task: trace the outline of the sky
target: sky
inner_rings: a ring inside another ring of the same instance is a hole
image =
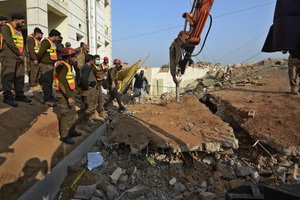
[[[131,64],[140,59],[142,60],[146,59],[144,66],[149,66],[158,67],[169,63],[169,47],[180,31],[183,29],[184,21],[182,14],[190,11],[193,0],[153,0],[149,1],[143,0],[112,0],[112,32],[113,58],[118,58]],[[213,18],[212,27],[209,33],[204,49],[193,61],[208,61],[214,63],[228,64],[243,63],[262,60],[269,57],[285,57],[280,53],[262,53],[261,50],[267,35],[269,29],[272,24],[276,0],[215,0],[211,12]],[[207,30],[210,21],[207,21],[206,27],[201,36],[202,42]],[[198,52],[202,43],[196,47],[194,53]]]

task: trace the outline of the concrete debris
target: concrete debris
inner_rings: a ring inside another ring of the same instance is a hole
[[[208,192],[201,192],[199,196],[199,199],[202,200],[214,200],[216,196],[215,194]]]
[[[169,183],[172,187],[176,182],[176,178],[173,177],[169,182]]]
[[[250,185],[255,184],[275,185],[282,184],[294,184],[299,183],[300,176],[298,167],[297,154],[282,155],[266,145],[266,140],[256,140],[255,145],[249,133],[244,130],[245,126],[238,126],[246,120],[260,120],[261,111],[250,106],[261,100],[251,98],[240,100],[245,103],[245,107],[235,111],[240,118],[229,117],[230,113],[223,113],[229,110],[233,110],[233,106],[226,102],[227,107],[214,96],[207,94],[207,98],[211,105],[199,104],[199,98],[183,97],[181,100],[183,104],[163,101],[172,98],[165,93],[162,101],[154,105],[140,105],[134,110],[130,110],[128,115],[122,115],[111,121],[108,134],[99,139],[97,144],[105,161],[102,166],[90,172],[98,174],[100,183],[96,182],[99,195],[94,192],[91,198],[98,199],[166,199],[225,199],[225,192],[244,184]],[[209,73],[210,80],[221,79],[220,83],[213,82],[208,85],[207,79],[200,79],[191,85],[202,88],[197,92],[202,93],[204,88],[226,87],[230,85],[243,85],[247,87],[251,85],[257,85],[263,83],[267,76],[263,74],[255,77],[251,77],[249,68],[255,69],[261,63],[253,63],[247,66],[239,64],[232,66],[213,68]],[[239,70],[245,74],[241,80],[232,79],[237,75]],[[274,123],[282,124],[284,120],[279,116],[274,119]],[[179,109],[186,115],[177,115]],[[270,134],[277,130],[269,127]],[[223,121],[218,118],[222,115]],[[214,115],[217,110],[218,116]]]
[[[77,189],[77,191],[74,197],[74,198],[88,200],[93,196],[96,191],[96,185],[91,185],[87,186],[79,186]]]
[[[252,174],[253,172],[252,168],[249,166],[236,166],[235,169],[235,174],[238,176],[247,176]]]
[[[125,173],[125,170],[124,170],[119,167],[110,175],[110,177],[112,181],[112,182],[116,184],[118,181],[121,175]]]
[[[119,196],[119,192],[118,191],[115,187],[116,186],[110,185],[109,185],[106,190],[106,194],[108,199],[110,200],[114,199]]]

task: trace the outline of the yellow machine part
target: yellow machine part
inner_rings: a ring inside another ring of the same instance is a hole
[[[140,60],[128,68],[123,70],[119,71],[118,76],[120,81],[119,82],[120,87],[118,91],[120,92],[118,93],[124,94],[127,90],[136,73],[140,68],[141,60]]]

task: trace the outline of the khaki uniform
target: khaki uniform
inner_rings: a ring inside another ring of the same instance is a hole
[[[293,58],[290,54],[288,61],[288,73],[289,75],[290,85],[292,88],[297,86],[297,76],[300,77],[300,59],[296,58]],[[299,85],[300,87],[300,83],[299,81]],[[300,91],[300,88],[299,89]]]
[[[35,39],[32,37],[28,37],[27,40],[27,50],[29,61],[29,71],[28,69],[29,75],[29,82],[31,87],[36,87],[39,80],[40,76],[40,65],[35,65],[34,63],[35,59],[37,62],[37,55],[38,49],[34,49],[37,48],[36,45]]]
[[[56,61],[57,60],[52,60],[49,51],[48,53],[48,49],[50,49],[50,45],[51,46],[48,40],[44,39],[41,43],[41,46],[39,51],[37,55],[38,61],[41,63],[39,64],[40,70],[40,83],[42,86],[43,93],[44,97],[44,102],[51,101],[54,99],[52,90],[53,90],[53,77],[54,64]]]
[[[80,69],[81,71],[81,78],[79,87],[81,91],[81,93],[80,93],[84,106],[84,116],[82,116],[86,119],[88,119],[95,113],[97,106],[97,99],[96,97],[98,96],[96,84],[96,77],[92,67],[86,64]],[[93,81],[94,85],[90,85]]]
[[[117,67],[114,67],[108,70],[108,76],[107,78],[108,82],[108,86],[109,94],[110,94],[109,98],[105,104],[103,105],[106,107],[112,103],[114,99],[116,99],[119,106],[119,109],[124,109],[124,106],[122,105],[121,98],[121,94],[118,92],[119,88],[119,84],[118,82],[120,79],[118,71],[116,68]]]
[[[70,88],[66,79],[67,71],[67,67],[63,64],[62,64],[56,68],[55,71],[57,74],[59,82],[59,84],[63,86],[64,90],[64,92],[61,88],[60,90],[56,90],[55,95],[55,96],[57,100],[57,104],[53,109],[57,116],[59,123],[59,132],[61,137],[64,138],[69,136],[73,133],[75,132],[76,125],[79,123],[77,113],[75,107],[75,106],[70,107],[68,104],[68,98],[74,98],[74,92],[75,91]]]
[[[24,55],[22,52],[22,55],[14,42],[14,41],[12,37],[12,33],[10,29],[7,25],[3,25],[2,27],[1,25],[1,31],[4,39],[3,48],[0,55],[1,69],[1,81],[3,89],[3,95],[5,99],[14,99],[12,91],[14,87],[16,96],[24,96],[24,83],[25,69],[24,62],[20,60],[19,56]],[[23,53],[24,51],[24,47],[23,49]]]
[[[104,97],[102,91],[102,84],[104,80],[104,76],[105,78],[107,75],[107,68],[103,68],[105,67],[102,65],[99,66],[93,65],[93,69],[95,74],[96,74],[97,84],[96,88],[98,96],[97,94],[96,97],[96,102],[98,102],[97,109],[97,110],[99,113],[104,112]]]

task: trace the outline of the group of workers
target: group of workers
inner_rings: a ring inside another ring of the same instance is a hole
[[[4,17],[0,17],[0,49],[1,79],[3,90],[3,102],[13,107],[18,106],[18,101],[29,103],[33,100],[24,95],[24,85],[25,69],[24,60],[26,56],[29,62],[28,74],[30,86],[35,87],[39,84],[41,85],[43,94],[43,102],[50,106],[54,106],[54,112],[58,115],[60,139],[63,143],[74,144],[73,138],[82,135],[76,129],[77,125],[82,122],[106,121],[107,116],[105,109],[116,99],[119,106],[118,112],[126,111],[121,99],[121,95],[119,91],[119,72],[122,68],[122,64],[120,59],[115,59],[110,67],[108,57],[104,57],[101,63],[99,55],[93,55],[89,54],[89,46],[82,42],[79,48],[73,49],[70,43],[66,43],[66,48],[61,44],[62,40],[61,34],[58,30],[53,29],[49,32],[49,36],[43,39],[43,33],[40,28],[35,28],[33,33],[28,36],[24,46],[24,39],[21,30],[25,24],[25,16],[18,14],[14,14],[10,22]],[[140,82],[145,80],[142,70],[136,77],[136,84],[132,98],[141,97]],[[104,82],[109,92],[109,98],[104,104],[104,97],[102,91]],[[82,117],[78,117],[75,104],[79,102],[75,99],[79,99],[80,109]],[[55,92],[52,91],[54,86]]]

